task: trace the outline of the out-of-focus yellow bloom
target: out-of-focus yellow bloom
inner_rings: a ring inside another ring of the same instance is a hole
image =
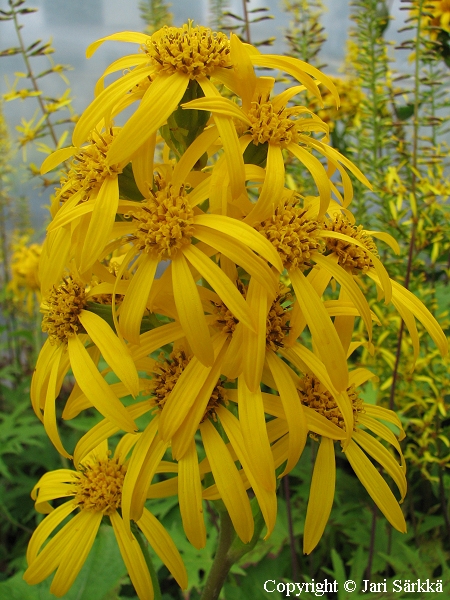
[[[12,244],[11,269],[11,280],[7,288],[13,293],[13,298],[16,304],[24,306],[27,313],[31,316],[34,314],[36,305],[40,305],[40,284],[38,272],[38,268],[40,257],[42,250],[42,245],[35,243],[29,244],[29,235],[23,235],[17,241]]]

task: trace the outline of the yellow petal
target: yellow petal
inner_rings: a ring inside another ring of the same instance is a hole
[[[215,114],[238,119],[251,127],[251,121],[242,109],[234,102],[226,98],[219,96],[215,97],[204,97],[196,99],[181,105],[183,109],[204,110],[214,112]]]
[[[47,385],[47,389],[43,421],[46,432],[56,449],[66,458],[71,458],[71,455],[67,452],[63,446],[57,429],[55,400],[57,395],[56,390],[56,381],[58,373],[61,353],[56,353],[55,360],[52,362],[49,380]]]
[[[160,421],[160,432],[164,440],[169,441],[182,424],[188,412],[194,404],[196,398],[207,379],[212,367],[206,367],[194,356],[179,377],[174,387],[167,398],[162,411]],[[211,357],[214,358],[214,352]]]
[[[134,361],[136,361],[151,354],[156,350],[161,347],[185,336],[180,323],[176,322],[172,322],[144,333],[140,337],[140,342],[138,346],[130,346],[130,353]]]
[[[265,238],[259,233],[247,224],[232,218],[221,215],[198,215],[194,217],[194,222],[196,226],[201,226],[213,229],[215,231],[223,232],[234,239],[242,242],[276,267],[279,272],[283,272],[283,266],[280,258],[274,246]]]
[[[259,392],[266,351],[266,338],[267,316],[270,306],[269,299],[266,291],[255,278],[251,278],[248,288],[246,299],[249,307],[253,314],[253,319],[256,324],[256,329],[251,330],[247,327],[243,327],[243,346],[242,351],[243,365],[243,373],[246,384],[251,392]]]
[[[200,549],[204,547],[206,543],[206,529],[204,521],[201,481],[195,439],[192,437],[187,449],[183,456],[178,461],[179,472],[178,481],[178,489],[179,503],[183,526],[186,536],[190,542],[195,548]]]
[[[151,84],[144,96],[137,110],[128,120],[112,143],[108,152],[108,158],[109,164],[119,163],[132,156],[135,152],[167,119],[177,107],[188,85],[189,76],[177,72],[170,75],[159,75]],[[106,89],[97,99],[107,92],[109,88]]]
[[[69,147],[56,150],[45,159],[42,164],[40,170],[41,176],[52,170],[57,166],[68,159],[75,154],[76,154],[79,149],[73,146]]]
[[[104,419],[93,427],[85,434],[79,440],[75,448],[73,462],[77,468],[89,452],[99,445],[100,443],[109,438],[119,431],[119,428],[112,424],[108,419]],[[133,420],[138,418],[147,412],[152,408],[150,401],[147,400],[130,406],[126,408]]]
[[[348,298],[353,302],[364,321],[368,334],[370,340],[372,336],[372,319],[368,303],[363,293],[355,281],[340,265],[326,257],[318,253],[313,253],[313,260],[322,268],[328,270],[345,291]]]
[[[56,508],[53,512],[43,519],[33,534],[29,542],[26,555],[28,565],[32,564],[36,558],[42,546],[59,524],[72,512],[76,509],[76,503],[72,501],[69,501]]]
[[[131,72],[117,80],[100,93],[90,105],[83,112],[75,127],[72,138],[74,146],[80,147],[88,138],[90,133],[104,117],[111,111],[115,104],[137,84],[153,73],[154,68],[147,68],[140,70]]]
[[[110,516],[111,521],[119,548],[133,585],[140,600],[154,600],[154,593],[153,586],[146,562],[139,545],[134,535],[130,535],[126,528],[122,519],[117,512],[113,512]]]
[[[376,468],[354,441],[351,441],[346,450],[345,453],[353,469],[371,497],[380,510],[391,524],[395,528],[402,533],[406,533],[406,523],[402,512],[398,503],[387,484]]]
[[[238,198],[242,194],[246,194],[245,185],[245,172],[243,156],[236,130],[232,118],[214,114],[214,120],[219,131],[222,144],[224,148],[230,180],[231,193],[233,198]],[[215,86],[206,77],[198,80],[198,82],[204,92],[206,97],[221,97]]]
[[[281,147],[269,143],[268,147],[266,173],[263,185],[258,199],[254,207],[244,220],[249,225],[259,222],[272,215],[280,200],[284,192],[285,174],[284,162]]]
[[[97,410],[114,424],[128,432],[135,432],[137,428],[134,422],[129,415],[125,408],[117,397],[111,390],[108,384],[98,371],[96,367],[78,336],[70,337],[68,343],[68,348],[72,370],[76,380],[82,390]]]
[[[248,543],[253,535],[254,525],[251,507],[248,497],[236,467],[224,442],[212,424],[207,420],[200,425],[201,434],[207,457],[208,457],[214,479],[221,496],[237,534],[243,543]]]
[[[172,436],[172,454],[174,459],[179,460],[183,457],[191,441],[194,437],[199,425],[204,419],[213,391],[216,386],[221,373],[224,356],[227,350],[228,345],[227,336],[219,334],[214,341],[215,362],[213,366],[205,380],[203,385],[194,399],[192,403],[183,401],[183,405],[178,408],[184,417],[182,424]]]
[[[139,527],[160,559],[166,566],[182,589],[187,589],[188,583],[187,572],[179,552],[176,547],[173,541],[166,530],[156,518],[145,508],[143,515],[138,522]]]
[[[152,419],[143,432],[139,437],[129,461],[123,485],[122,498],[121,505],[123,518],[128,529],[130,528],[130,519],[131,519],[133,495],[139,478],[139,474],[157,433],[159,422],[158,415]]]
[[[77,529],[72,534],[71,538],[66,541],[68,542],[64,553],[64,557],[59,566],[50,587],[50,592],[58,596],[64,596],[72,585],[85,562],[96,537],[102,518],[102,513],[81,511]]]
[[[305,62],[298,59],[284,56],[255,54],[251,53],[251,60],[253,65],[285,71],[302,83],[309,91],[321,101],[321,94],[315,82],[309,75],[312,75],[320,82],[324,83],[331,92],[336,102],[336,106],[339,106],[339,96],[337,92],[336,87],[330,78],[314,67]]]
[[[395,482],[401,494],[401,500],[402,502],[406,494],[407,486],[406,478],[401,466],[397,462],[390,452],[377,440],[369,434],[361,429],[358,429],[353,432],[353,438],[361,447],[367,453],[381,465],[392,478]]]
[[[92,43],[87,47],[86,52],[86,57],[91,58],[98,48],[106,41],[115,41],[128,42],[140,44],[145,44],[150,38],[150,36],[146,34],[132,31],[123,31],[106,36]]]
[[[253,473],[253,468],[252,461],[248,453],[241,428],[238,420],[223,406],[219,406],[217,413],[223,426],[227,436],[249,480],[251,486],[256,496],[267,528],[267,532],[263,539],[268,538],[272,532],[275,525],[277,513],[277,503],[275,490],[269,491],[260,486]]]
[[[197,287],[183,253],[172,260],[172,278],[174,297],[177,310],[183,330],[191,348],[194,353],[205,366],[211,366],[213,361],[213,351],[208,328],[206,323],[202,305]]]
[[[278,281],[275,275],[266,264],[249,249],[247,245],[235,238],[230,238],[227,234],[215,229],[211,229],[198,224],[195,228],[195,237],[214,248],[230,259],[236,264],[241,266],[253,277],[258,280],[267,291],[274,296],[278,287]]]
[[[320,197],[320,202],[319,217],[322,217],[327,211],[331,198],[331,190],[329,180],[325,170],[320,161],[309,152],[295,143],[292,142],[286,147],[310,172],[316,184]]]
[[[295,467],[302,453],[306,443],[308,431],[305,414],[296,388],[288,367],[285,362],[272,352],[267,352],[266,357],[267,363],[275,381],[283,406],[289,428],[289,453],[287,457],[287,463],[283,473],[279,476],[284,476]]]
[[[253,474],[260,485],[269,491],[275,491],[276,487],[275,470],[266,428],[263,400],[259,387],[255,392],[249,391],[242,377],[238,380],[238,394],[239,416],[244,442]]]
[[[192,265],[210,285],[216,292],[220,298],[237,319],[253,331],[255,327],[250,307],[236,287],[215,263],[193,245],[190,245],[183,250],[183,254]]]
[[[146,255],[133,276],[129,288],[121,305],[120,320],[120,330],[123,336],[130,342],[138,345],[140,338],[140,330],[142,318],[145,310],[156,271],[159,261],[158,257]]]
[[[138,376],[135,365],[130,355],[127,347],[114,333],[110,326],[99,316],[94,313],[87,310],[82,310],[79,315],[79,320],[94,343],[99,349],[104,359],[114,372],[124,384],[130,393],[134,397],[139,393],[139,383]]]
[[[230,38],[230,55],[233,66],[233,74],[235,81],[234,86],[234,90],[242,100],[243,110],[248,111],[251,107],[251,103],[254,90],[256,86],[257,80],[253,66],[248,53],[245,48],[245,46],[236,34],[231,33]]]
[[[333,441],[322,436],[315,463],[311,484],[306,516],[304,533],[303,550],[305,554],[310,554],[319,542],[329,518],[334,498],[335,490],[336,471],[334,445]]]
[[[149,191],[153,184],[153,165],[156,142],[156,131],[144,142],[132,159],[132,167],[134,179],[139,190],[144,197],[148,197]]]
[[[191,144],[184,153],[174,168],[172,178],[172,185],[175,187],[181,187],[184,183],[197,162],[201,157],[215,142],[219,136],[219,132],[216,126],[213,125],[204,130]],[[191,201],[190,196],[188,198],[190,203]]]
[[[348,376],[346,355],[333,324],[324,307],[322,301],[317,294],[312,286],[299,269],[295,269],[289,273],[292,284],[298,301],[306,320],[315,344],[316,344],[322,360],[326,367],[330,378],[338,392],[347,389],[348,383]]]

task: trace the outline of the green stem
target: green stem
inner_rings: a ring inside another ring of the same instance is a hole
[[[152,562],[150,554],[148,549],[148,545],[147,541],[136,525],[132,522],[132,531],[138,542],[142,552],[151,577],[152,582],[154,591],[154,600],[161,600],[161,593],[158,578]]]
[[[33,72],[25,46],[21,33],[21,27],[19,24],[15,7],[11,1],[9,2],[11,9],[15,28],[21,51],[22,56],[28,71],[27,75],[30,80],[35,91],[40,92],[38,84]],[[58,146],[58,140],[53,125],[50,120],[48,112],[41,96],[37,95],[36,97],[43,115],[45,115],[49,132],[56,148]]]
[[[215,557],[201,596],[201,600],[217,600],[234,561],[228,554],[232,544],[236,536],[234,528],[227,511],[220,511],[220,528],[218,546]]]

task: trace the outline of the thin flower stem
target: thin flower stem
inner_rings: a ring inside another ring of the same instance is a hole
[[[18,21],[14,6],[11,1],[9,3],[12,11],[14,24],[22,55],[24,61],[28,72],[27,74],[35,91],[40,92],[39,86],[32,70],[28,55],[27,55],[24,43],[20,30],[21,28]],[[46,120],[48,127],[48,129],[54,143],[55,147],[58,147],[58,140],[53,125],[50,120],[48,112],[40,95],[37,95],[36,97],[42,112],[42,114],[46,116]]]
[[[373,505],[372,520],[371,531],[368,561],[366,571],[366,577],[369,581],[371,578],[372,567],[375,544],[376,531],[377,515],[378,511],[377,510],[377,506],[374,502]]]
[[[414,94],[414,113],[413,128],[412,167],[411,192],[414,198],[415,204],[417,207],[417,176],[419,131],[420,79],[420,60],[421,20],[424,0],[419,0],[415,52]],[[404,323],[402,319],[398,336],[394,369],[389,401],[389,408],[395,411],[395,394],[400,360],[402,340],[404,328]],[[410,280],[416,240],[417,222],[417,217],[412,214],[412,221],[411,234],[408,252],[408,259],[406,267],[406,272],[404,284],[405,289],[409,289]]]
[[[150,554],[148,550],[148,544],[142,533],[140,531],[133,523],[132,526],[132,531],[138,542],[144,557],[147,566],[150,574],[153,586],[154,592],[154,600],[161,600],[161,593],[158,578],[152,562]]]
[[[236,534],[228,512],[220,511],[220,530],[217,551],[210,571],[201,596],[201,600],[217,600],[233,563],[234,562],[228,553],[235,538]]]
[[[243,9],[245,22],[246,42],[250,44],[251,44],[250,30],[250,26],[248,13],[247,8],[247,0],[243,0]]]
[[[298,567],[296,550],[295,545],[295,539],[293,527],[292,511],[289,484],[289,478],[287,474],[283,479],[283,486],[287,512],[288,525],[290,544],[291,565],[293,581],[298,581]]]

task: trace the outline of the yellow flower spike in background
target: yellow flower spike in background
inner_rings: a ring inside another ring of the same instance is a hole
[[[29,235],[25,235],[18,238],[12,245],[13,253],[11,259],[11,280],[8,285],[8,289],[13,293],[14,302],[23,307],[24,312],[31,316],[33,315],[37,304],[40,304],[40,285],[38,269],[40,258],[42,251],[42,245],[35,243],[29,244]]]
[[[33,489],[32,496],[39,512],[50,513],[35,531],[29,543],[27,555],[28,568],[23,575],[28,584],[38,584],[57,570],[49,590],[58,597],[64,596],[72,586],[90,551],[103,517],[110,519],[122,556],[135,589],[140,600],[153,600],[154,596],[152,581],[141,547],[134,534],[129,535],[118,510],[121,506],[123,484],[127,468],[127,437],[117,447],[111,459],[106,442],[99,446],[86,457],[76,470],[64,469],[45,474]],[[136,525],[182,588],[187,588],[187,573],[179,553],[166,530],[146,508]],[[79,512],[43,547],[49,536],[74,510]],[[61,498],[71,498],[54,510],[48,501]]]

